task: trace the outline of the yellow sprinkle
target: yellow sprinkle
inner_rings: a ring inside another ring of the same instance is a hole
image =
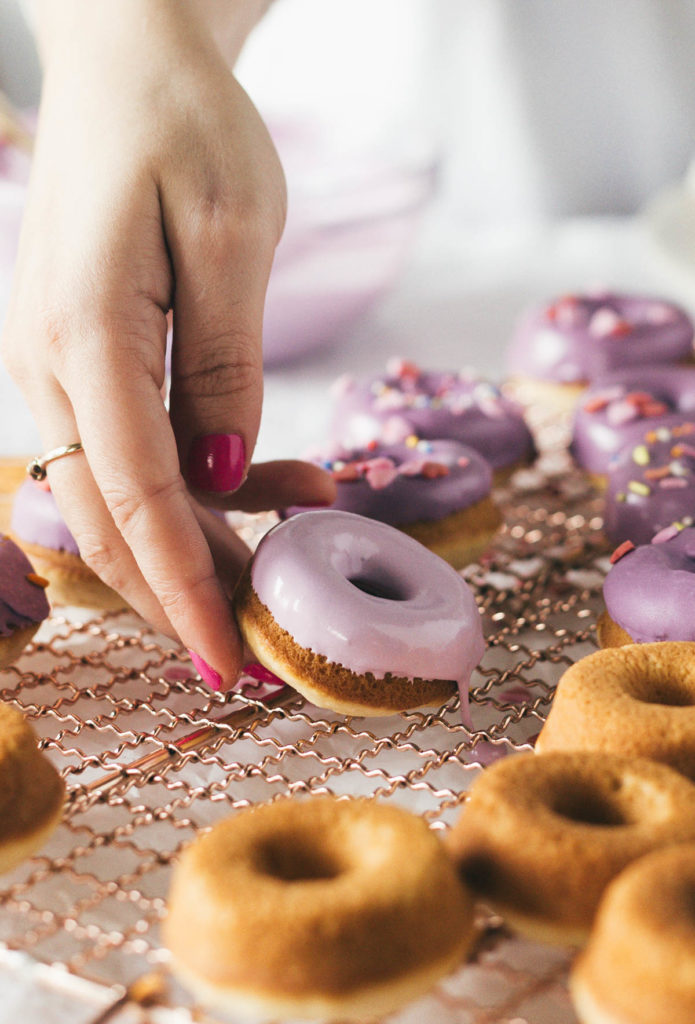
[[[647,465],[650,461],[650,456],[646,445],[639,445],[634,448],[632,454],[633,461],[637,464],[642,466]]]
[[[630,481],[628,484],[628,489],[633,493],[643,496],[648,496],[651,492],[651,488],[646,484],[640,481]]]
[[[405,443],[407,447],[414,448],[417,446],[419,440],[416,435],[412,434],[405,439]]]

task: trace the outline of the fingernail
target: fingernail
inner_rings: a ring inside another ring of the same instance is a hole
[[[242,437],[237,434],[207,434],[194,439],[191,445],[188,458],[188,482],[197,489],[212,492],[228,492],[236,490],[243,480],[245,465],[245,449]]]
[[[193,651],[189,649],[187,649],[196,670],[199,674],[204,682],[214,691],[220,691],[222,682],[222,676],[215,670],[201,657]]]

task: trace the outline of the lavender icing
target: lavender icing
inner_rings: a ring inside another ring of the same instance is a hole
[[[18,490],[13,505],[11,519],[11,531],[22,541],[79,556],[79,550],[76,542],[64,521],[50,490],[27,477]]]
[[[337,496],[332,508],[356,513],[396,526],[405,526],[418,522],[439,520],[482,500],[490,494],[492,483],[492,471],[486,460],[471,448],[452,441],[420,441],[409,444],[385,445],[374,444],[368,448],[346,449],[337,446],[321,455],[314,455],[311,460],[328,470],[336,480]],[[302,510],[295,508],[285,512],[291,515]]]
[[[495,470],[531,460],[535,453],[532,436],[524,421],[520,407],[502,395],[496,386],[471,372],[422,371],[415,363],[397,359],[389,362],[384,374],[360,378],[345,375],[333,387],[335,400],[331,431],[332,440],[349,448],[359,448],[373,441],[388,444],[400,443],[410,436],[427,440],[447,439],[468,445],[482,455]]]
[[[660,426],[673,427],[687,415],[695,415],[695,369],[680,367],[639,367],[609,374],[599,378],[585,394],[575,410],[571,451],[577,463],[591,473],[607,474],[620,449],[643,434],[646,428]]]
[[[444,679],[457,682],[465,714],[469,677],[484,653],[482,626],[475,600],[466,583],[448,564],[414,540],[388,525],[343,511],[326,510],[301,513],[279,524],[262,539],[252,562],[251,579],[256,594],[282,628],[289,632],[298,644],[358,674],[372,673],[378,679],[390,674],[407,678]],[[360,587],[365,587],[390,596],[375,596]]]
[[[657,532],[695,513],[695,419],[680,417],[675,423],[661,424],[643,432],[622,450],[610,472],[606,500],[604,529],[609,538],[616,543],[629,540],[636,545],[648,543]]]
[[[507,361],[509,373],[562,383],[585,383],[614,370],[633,366],[681,362],[692,356],[693,324],[683,308],[663,299],[605,292],[587,295],[568,295],[530,310],[521,319],[510,343]]]
[[[17,630],[42,621],[49,615],[49,607],[44,588],[34,573],[32,566],[27,557],[15,543],[7,537],[0,535],[0,637],[7,637]]]
[[[674,641],[695,641],[695,527],[679,528],[675,527],[663,530],[650,543],[639,546],[621,557],[611,568],[604,582],[603,593],[608,614],[637,642]]]

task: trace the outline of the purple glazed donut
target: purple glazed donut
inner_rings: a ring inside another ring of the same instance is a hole
[[[419,540],[457,568],[469,563],[485,550],[501,522],[499,511],[491,498],[492,472],[488,463],[473,449],[453,441],[414,441],[409,444],[380,445],[375,442],[366,448],[348,450],[338,446],[311,460],[327,469],[336,481],[337,497],[332,508],[355,513],[393,525]],[[287,510],[288,515],[303,511],[296,508]]]
[[[635,545],[646,544],[660,531],[678,521],[691,525],[686,520],[695,513],[695,420],[682,418],[675,423],[663,424],[632,438],[629,445],[623,449],[609,475],[605,513],[605,533],[615,543],[630,541]]]
[[[472,373],[424,371],[411,362],[395,359],[390,361],[384,374],[359,379],[349,376],[341,377],[334,387],[335,402],[331,433],[334,441],[348,448],[360,448],[373,441],[389,444],[403,442],[410,436],[425,440],[447,439],[468,445],[482,455],[496,472],[513,470],[535,458],[535,449],[531,434],[516,403],[502,396],[496,386]]]
[[[513,336],[508,353],[508,369],[510,374],[563,384],[585,384],[608,372],[633,366],[683,362],[692,358],[693,325],[684,310],[670,302],[655,298],[605,292],[585,295],[568,295],[530,310],[522,318]]]
[[[602,476],[610,471],[611,465],[619,451],[632,440],[644,433],[647,427],[674,426],[686,416],[695,415],[695,369],[680,367],[641,367],[630,370],[620,371],[599,378],[585,394],[575,410],[571,451],[577,463],[591,474]]]
[[[603,594],[607,613],[611,621],[626,633],[629,642],[684,641],[695,641],[695,527],[680,528],[675,524],[660,531],[649,543],[633,548],[628,544],[614,553],[612,566],[604,581]],[[599,637],[603,646],[615,646],[603,641],[600,630]],[[609,624],[604,621],[603,633]]]
[[[443,702],[459,690],[465,712],[470,674],[482,657],[484,646],[480,616],[474,598],[466,583],[449,565],[408,536],[383,523],[342,511],[324,510],[298,514],[274,527],[261,541],[235,592],[234,605],[240,630],[258,661],[319,706],[350,714],[382,715]]]
[[[27,557],[13,541],[0,534],[0,668],[11,664],[34,635],[39,625],[49,614],[49,605],[45,591],[48,581],[36,574]]]

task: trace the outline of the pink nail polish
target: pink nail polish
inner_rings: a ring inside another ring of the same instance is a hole
[[[216,671],[201,657],[191,650],[187,649],[196,670],[199,674],[204,682],[214,691],[220,691],[222,682],[222,676]]]
[[[188,458],[188,481],[195,488],[210,492],[230,492],[236,490],[243,480],[245,465],[245,449],[242,437],[237,434],[210,434],[194,438],[190,448]]]

